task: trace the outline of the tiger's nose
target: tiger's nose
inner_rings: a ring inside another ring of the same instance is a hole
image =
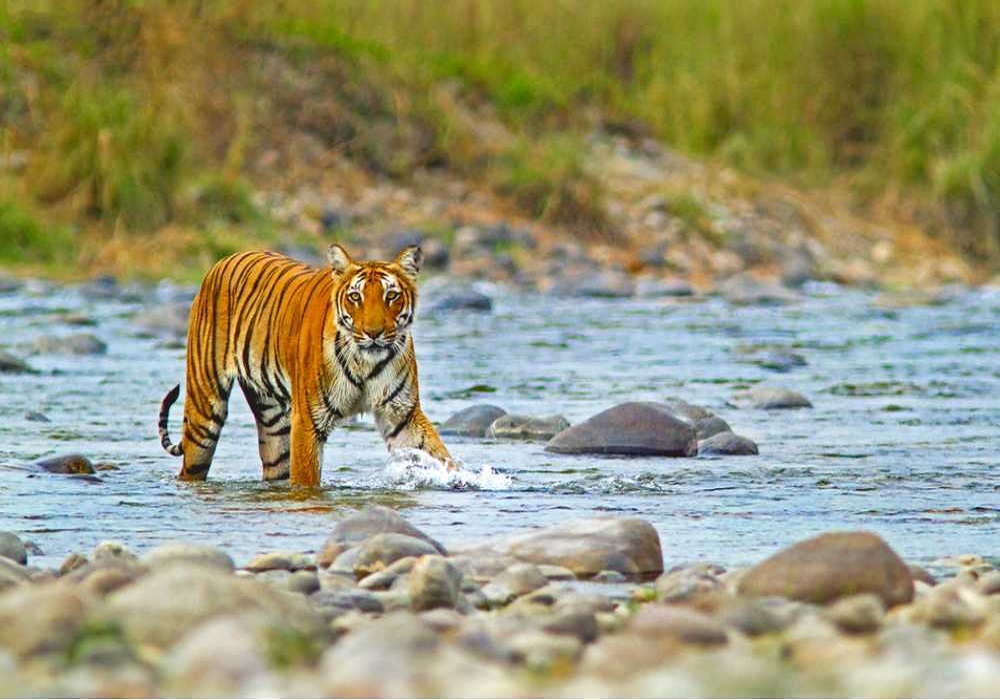
[[[369,330],[365,332],[365,334],[369,340],[374,341],[380,340],[384,335],[384,330],[380,329],[378,330]]]

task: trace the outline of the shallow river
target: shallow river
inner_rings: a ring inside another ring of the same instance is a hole
[[[943,304],[884,309],[867,293],[816,285],[800,303],[782,307],[733,307],[720,300],[581,301],[495,292],[494,312],[418,315],[416,339],[425,412],[437,422],[473,402],[495,403],[514,413],[562,413],[573,423],[622,401],[677,397],[709,407],[760,446],[760,456],[692,459],[574,457],[545,453],[543,444],[445,438],[466,466],[468,485],[451,489],[437,472],[391,463],[369,420],[330,435],[320,491],[261,482],[253,420],[238,391],[207,483],[178,483],[179,461],[160,449],[155,426],[160,398],[183,378],[184,350],[138,332],[135,317],[156,300],[89,300],[70,287],[0,295],[0,342],[10,350],[41,335],[92,332],[109,345],[105,356],[39,355],[27,358],[40,374],[0,376],[0,527],[29,537],[45,551],[33,561],[56,566],[71,551],[87,551],[102,540],[115,539],[138,551],[168,540],[204,541],[224,547],[241,563],[256,553],[275,550],[315,551],[337,515],[369,501],[390,505],[447,545],[587,515],[637,516],[653,521],[661,536],[667,565],[701,559],[735,566],[755,562],[782,546],[824,530],[865,528],[876,531],[911,562],[929,564],[942,556],[971,552],[1000,558],[1000,291],[959,291]],[[809,396],[815,408],[787,411],[739,410],[725,404],[733,392],[759,380],[790,387]],[[100,474],[101,482],[23,471],[34,460],[71,451],[120,467]],[[748,362],[739,349],[758,344],[795,349],[809,364],[780,374]],[[98,322],[94,327],[72,327],[59,320],[67,313],[83,313]],[[172,412],[172,436],[180,435],[181,404]],[[28,421],[27,411],[42,411],[52,422]]]

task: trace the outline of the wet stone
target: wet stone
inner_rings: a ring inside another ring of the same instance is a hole
[[[27,374],[36,372],[26,361],[6,351],[0,350],[0,374]]]
[[[721,432],[699,442],[698,453],[704,455],[725,455],[736,456],[755,455],[759,454],[757,444],[749,439],[730,432]]]
[[[333,561],[350,549],[360,544],[371,536],[384,533],[396,533],[420,539],[428,543],[440,554],[446,554],[445,549],[435,540],[411,524],[393,510],[382,506],[367,506],[339,521],[317,555],[317,563],[322,567],[330,566]],[[353,571],[354,561],[340,563]]]
[[[481,404],[468,407],[449,417],[441,427],[439,432],[443,435],[454,435],[476,437],[484,437],[490,426],[500,417],[506,415],[506,411],[498,406],[486,404]]]
[[[834,603],[825,612],[826,618],[833,623],[842,631],[849,634],[868,634],[877,631],[880,626],[885,613],[885,609],[880,598],[872,593],[843,598]]]
[[[386,533],[373,536],[361,544],[354,567],[355,576],[362,578],[387,567],[393,563],[405,557],[416,557],[439,554],[438,550],[432,545],[424,540],[409,536],[395,533]]]
[[[29,411],[24,414],[25,421],[26,420],[33,422],[51,423],[51,420],[43,413],[36,411]]]
[[[679,415],[666,404],[650,402],[630,402],[615,406],[561,432],[552,438],[546,446],[546,451],[568,454],[607,454],[688,457],[695,455],[697,451],[696,429],[688,419]]]
[[[486,433],[486,437],[510,439],[535,440],[547,440],[570,426],[569,420],[559,415],[533,417],[508,414],[497,419],[491,424]]]
[[[94,474],[95,470],[90,460],[85,456],[78,454],[70,454],[45,459],[37,462],[37,466],[47,472],[57,474]]]
[[[409,574],[407,588],[412,608],[416,611],[423,611],[438,608],[454,608],[459,603],[462,578],[462,572],[445,558],[438,556],[424,556],[417,560]]]
[[[380,613],[384,612],[384,607],[377,597],[370,592],[356,589],[341,591],[334,591],[320,590],[309,596],[309,601],[315,609],[331,617],[336,617],[352,610],[368,613]]]
[[[62,336],[45,336],[28,343],[23,347],[31,354],[89,355],[98,355],[105,354],[108,345],[94,335],[87,333],[78,333]]]
[[[311,556],[295,552],[273,552],[255,556],[244,568],[249,571],[258,572],[276,570],[296,571],[317,568]]]
[[[651,604],[641,606],[626,627],[632,633],[645,637],[662,639],[666,638],[673,639],[682,643],[704,646],[714,646],[727,644],[728,638],[725,628],[718,622],[707,615],[685,607]]]
[[[488,312],[492,310],[493,303],[490,297],[477,291],[469,289],[449,293],[432,300],[427,309],[428,314],[439,314],[447,312],[462,311]]]
[[[159,545],[143,555],[140,559],[140,563],[151,569],[155,569],[179,563],[195,564],[213,567],[229,572],[233,571],[235,567],[233,560],[229,555],[220,549],[209,545],[178,542]]]

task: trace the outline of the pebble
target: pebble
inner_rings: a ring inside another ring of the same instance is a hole
[[[885,609],[879,596],[872,594],[863,594],[839,599],[825,611],[826,618],[847,634],[869,634],[878,631],[885,613]]]
[[[415,611],[424,611],[442,607],[447,608],[454,608],[459,604],[462,576],[461,571],[445,558],[436,555],[420,557],[409,574],[407,588],[411,605]]]

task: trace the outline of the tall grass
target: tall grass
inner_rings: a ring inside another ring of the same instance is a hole
[[[742,168],[823,183],[846,173],[869,194],[905,189],[949,215],[951,222],[977,233],[964,241],[972,250],[996,252],[1000,239],[1000,4],[993,0],[719,0],[621,0],[614,2],[511,0],[302,0],[290,3],[276,23],[283,31],[310,35],[348,53],[362,51],[392,65],[416,85],[452,77],[494,103],[509,122],[536,134],[568,125],[593,127],[595,109],[598,121],[645,124],[656,136],[685,151],[719,157]]]

